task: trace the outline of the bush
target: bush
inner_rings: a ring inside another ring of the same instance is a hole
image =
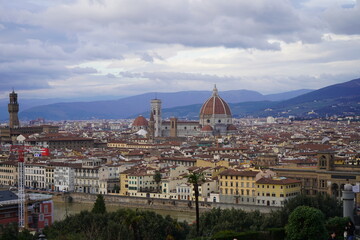
[[[350,218],[344,217],[336,217],[328,219],[325,225],[328,232],[330,235],[330,232],[335,231],[337,237],[342,236],[343,236],[344,230],[345,225],[348,223],[349,219]]]
[[[324,214],[318,209],[306,206],[299,206],[290,214],[289,218],[289,222],[285,227],[288,240],[305,240],[303,239],[312,240],[325,239],[327,235],[325,225],[324,218]]]

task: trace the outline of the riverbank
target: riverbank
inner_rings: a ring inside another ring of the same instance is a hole
[[[85,210],[91,211],[93,207],[93,203],[67,203],[58,201],[54,201],[54,221],[60,221],[65,219],[67,215],[69,216],[75,214],[77,214]],[[141,210],[150,210],[165,217],[168,215],[175,219],[179,221],[186,221],[190,223],[196,220],[195,211],[190,212],[178,211],[170,209],[147,209],[141,208]],[[134,210],[138,208],[120,206],[120,205],[106,203],[107,212],[112,212],[116,211],[120,209],[129,208]]]
[[[168,199],[146,198],[114,195],[104,195],[104,199],[107,205],[113,205],[118,207],[127,208],[135,208],[151,210],[161,210],[181,212],[194,212],[195,205],[193,201],[189,201]],[[276,210],[280,208],[273,207],[252,205],[243,204],[239,204],[208,202],[200,202],[200,212],[208,211],[213,208],[229,209],[233,208],[237,209],[241,209],[245,211],[252,211],[257,210],[263,213],[268,213],[272,210]],[[73,193],[68,193],[61,196],[54,196],[54,202],[65,202],[65,199],[71,199],[71,202],[76,203],[84,203],[93,204],[97,198],[97,194]]]

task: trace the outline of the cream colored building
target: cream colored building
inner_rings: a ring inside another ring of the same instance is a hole
[[[272,206],[282,207],[287,200],[293,198],[301,193],[301,181],[288,178],[281,177],[277,178],[262,178],[256,181],[256,193],[257,191],[256,203],[257,205]]]

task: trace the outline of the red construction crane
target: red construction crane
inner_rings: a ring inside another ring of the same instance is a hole
[[[18,223],[19,229],[23,229],[27,227],[26,224],[26,210],[25,206],[26,202],[25,189],[25,167],[24,154],[25,152],[38,153],[49,156],[49,152],[48,149],[22,145],[11,145],[10,151],[13,152],[17,152],[18,154],[18,197],[19,201],[18,206]]]
[[[9,151],[13,151],[18,153],[18,197],[19,201],[18,206],[18,223],[19,229],[23,229],[26,227],[25,224],[25,189],[24,185],[25,173],[24,158],[25,146],[23,145],[12,145]]]

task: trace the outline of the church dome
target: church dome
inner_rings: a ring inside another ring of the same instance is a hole
[[[200,116],[209,115],[227,115],[231,116],[231,112],[229,107],[227,103],[218,95],[218,91],[216,87],[216,85],[213,90],[212,96],[204,103],[200,111]]]
[[[148,122],[144,117],[140,115],[140,116],[137,117],[132,124],[133,127],[148,126]]]
[[[201,131],[205,132],[209,131],[213,131],[213,129],[210,125],[206,125],[202,127]]]

